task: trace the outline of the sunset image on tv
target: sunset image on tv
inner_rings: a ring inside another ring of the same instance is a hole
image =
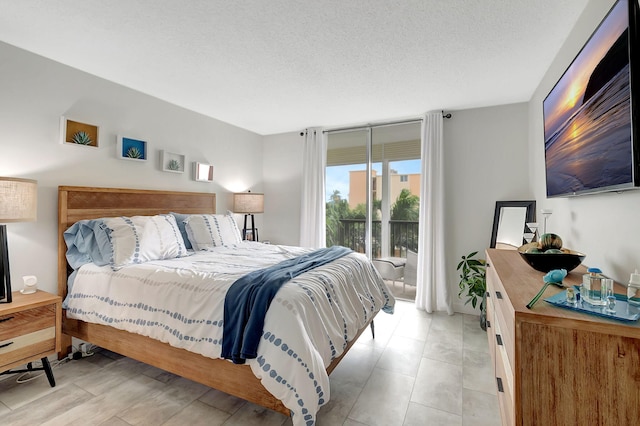
[[[548,95],[543,104],[547,191],[547,196],[568,195],[627,184],[633,181],[630,92],[630,75],[628,30],[628,0],[621,0],[613,8]]]

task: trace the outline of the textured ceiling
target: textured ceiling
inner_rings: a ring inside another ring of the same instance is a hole
[[[589,0],[331,0],[248,0],[244,1],[202,0],[0,0],[0,40],[84,71],[222,121],[265,135],[297,130],[310,126],[336,126],[417,116],[429,110],[452,110],[528,101]]]

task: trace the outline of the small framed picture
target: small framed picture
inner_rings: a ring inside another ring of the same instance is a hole
[[[214,168],[213,165],[196,162],[193,163],[194,175],[194,181],[210,182],[214,181],[213,180],[213,172]]]
[[[60,142],[64,144],[92,147],[96,148],[99,147],[99,127],[95,125],[84,123],[69,119],[63,116],[60,123]]]
[[[160,160],[161,170],[166,172],[179,173],[184,173],[185,169],[185,155],[169,152],[164,150],[160,150]]]
[[[146,161],[148,157],[147,143],[148,142],[119,135],[117,137],[117,152],[118,158],[122,159],[138,161]]]

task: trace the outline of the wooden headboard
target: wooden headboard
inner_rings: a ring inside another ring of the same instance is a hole
[[[63,236],[64,231],[70,226],[79,220],[106,217],[165,214],[173,211],[186,214],[205,213],[214,214],[216,210],[216,193],[205,193],[170,191],[110,188],[67,186],[58,186],[58,230],[59,234],[58,243],[58,294],[64,299],[67,293],[68,264],[66,258],[66,246]]]

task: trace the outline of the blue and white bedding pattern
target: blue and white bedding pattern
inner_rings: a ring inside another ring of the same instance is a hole
[[[338,246],[319,249],[297,257],[280,262],[272,266],[248,273],[236,280],[226,293],[225,300],[222,352],[222,358],[229,359],[238,364],[244,364],[246,359],[257,358],[257,349],[262,338],[264,319],[272,300],[283,284],[303,273],[328,263],[352,252],[349,248]]]
[[[223,334],[225,295],[230,286],[243,275],[307,253],[312,250],[297,247],[270,245],[254,242],[244,242],[235,245],[210,248],[188,257],[150,261],[140,264],[125,266],[116,271],[107,265],[85,264],[77,271],[73,285],[64,303],[68,317],[109,326],[146,336],[212,358],[220,358]],[[294,425],[314,425],[317,410],[330,399],[330,389],[326,367],[341,354],[359,330],[380,310],[392,313],[395,301],[378,273],[363,254],[351,253],[300,275],[281,286],[265,316],[262,338],[255,359],[248,359],[247,363],[266,389],[292,411]]]

